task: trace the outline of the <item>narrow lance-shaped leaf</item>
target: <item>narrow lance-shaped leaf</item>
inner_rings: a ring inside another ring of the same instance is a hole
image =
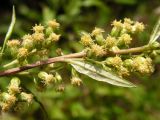
[[[160,36],[160,17],[157,23],[154,28],[150,38],[149,44],[151,44],[157,40]]]
[[[98,81],[101,81],[106,82],[113,85],[124,87],[137,87],[134,84],[123,79],[112,73],[107,71],[100,67],[96,65],[94,65],[83,60],[65,60],[68,62],[73,66],[75,70],[82,74],[86,75]]]
[[[8,30],[4,40],[3,46],[1,51],[1,55],[0,55],[1,57],[3,53],[7,42],[11,35],[16,21],[15,9],[13,5],[12,18],[12,19]]]

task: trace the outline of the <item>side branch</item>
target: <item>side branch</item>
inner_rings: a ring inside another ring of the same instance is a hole
[[[137,47],[133,48],[125,49],[118,50],[113,52],[113,54],[124,54],[133,53],[137,53],[145,51],[149,49],[150,49],[148,45],[144,45],[146,46]]]

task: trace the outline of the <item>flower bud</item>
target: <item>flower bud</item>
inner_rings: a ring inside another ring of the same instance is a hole
[[[128,33],[128,32],[132,32],[132,25],[128,23],[124,23],[123,26],[123,31],[122,29],[121,34]]]
[[[105,40],[102,34],[100,34],[95,37],[96,41],[97,44],[100,45],[104,45]]]
[[[11,40],[7,42],[7,46],[9,47],[10,52],[12,56],[16,56],[18,52],[18,50],[20,46],[20,41],[15,39],[13,40]]]
[[[104,39],[103,34],[101,33],[105,32],[103,29],[95,27],[96,28],[92,31],[91,35],[95,37],[96,43],[99,45],[103,45],[105,40]]]
[[[22,44],[23,47],[29,50],[33,49],[34,45],[33,39],[31,35],[27,34],[29,35],[24,35],[22,39],[23,39]]]
[[[33,31],[39,33],[43,33],[44,28],[45,27],[40,24],[39,25],[35,24],[37,25],[33,26]]]
[[[108,36],[106,39],[105,43],[105,47],[108,48],[110,48],[116,45],[116,38],[114,37]]]
[[[133,33],[138,32],[142,32],[145,28],[144,24],[139,22],[135,22],[135,23],[132,28],[132,31]]]
[[[118,69],[118,75],[121,77],[126,77],[130,75],[130,74],[128,69],[122,66],[121,65]]]
[[[115,57],[109,57],[105,60],[105,64],[109,65],[110,66],[114,66],[112,67],[118,68],[123,65],[121,64],[123,63],[121,58],[118,56]]]
[[[94,43],[93,42],[93,41],[90,35],[88,34],[83,34],[81,37],[81,41],[80,42],[85,46],[89,46]]]
[[[54,20],[52,20],[48,22],[48,26],[52,28],[52,29],[56,29],[59,28],[60,24],[57,22],[56,22],[55,18]]]
[[[123,27],[123,23],[122,25],[121,21],[114,20],[111,25],[113,26],[112,30],[111,31],[111,36],[116,36],[114,37],[118,36]]]
[[[126,59],[123,63],[124,66],[128,68],[131,68],[133,64],[134,64],[132,59]]]
[[[42,33],[33,33],[32,36],[34,42],[38,42],[38,43],[43,41],[44,39],[44,34]]]
[[[106,53],[104,49],[102,48],[103,47],[96,44],[92,44],[94,45],[91,45],[91,52],[97,57],[101,57],[105,55]]]
[[[149,74],[153,73],[154,69],[153,65],[152,60],[151,58],[146,58],[138,56],[139,57],[134,58],[133,61],[134,64],[132,66],[134,70],[135,71],[140,72],[142,74]]]
[[[58,35],[54,33],[51,33],[48,38],[44,41],[44,47],[48,47],[52,46],[54,42],[57,42],[60,38],[61,35]]]
[[[16,98],[14,95],[10,95],[9,93],[2,93],[2,97],[4,102],[3,101],[2,107],[2,111],[7,111],[11,109],[15,103],[17,99]]]
[[[124,23],[133,24],[134,22],[129,18],[124,18]]]
[[[34,96],[32,94],[24,93],[26,92],[21,92],[20,96],[22,100],[23,100],[29,103],[29,104],[32,103]]]
[[[14,40],[10,40],[7,42],[7,46],[12,47],[16,47],[20,46],[20,41],[16,39],[12,39]]]
[[[82,80],[78,77],[72,77],[71,80],[71,84],[73,85],[80,86],[82,82]]]
[[[20,79],[16,77],[15,77],[13,78],[12,78],[8,87],[8,90],[9,94],[13,94],[14,95],[20,92],[20,86],[19,88],[20,83]]]
[[[127,18],[124,18],[123,29],[121,32],[121,34],[128,33],[128,32],[132,32],[132,24],[134,23],[131,19]]]
[[[131,44],[132,39],[130,35],[125,33],[126,34],[122,34],[119,38],[118,41],[118,45],[122,46],[120,45],[126,45],[124,46]]]
[[[58,35],[54,33],[51,33],[48,39],[54,42],[57,42],[60,38],[61,35]]]
[[[91,35],[97,37],[95,36],[100,35],[105,31],[103,29],[95,27],[96,28],[92,31]]]
[[[40,73],[39,71],[38,77],[43,80],[44,84],[49,85],[52,83],[53,83],[53,82],[55,79],[53,75],[51,74],[49,74],[45,72],[41,71]]]
[[[63,92],[65,89],[64,85],[59,85],[56,89],[57,92]]]
[[[25,48],[19,48],[17,57],[19,60],[23,60],[27,58],[26,57],[28,56],[28,50]]]

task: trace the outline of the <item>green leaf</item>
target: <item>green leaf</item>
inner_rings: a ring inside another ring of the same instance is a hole
[[[157,23],[154,28],[149,41],[149,44],[151,44],[157,40],[160,36],[160,17]]]
[[[124,87],[137,87],[134,84],[123,79],[112,73],[107,71],[100,67],[96,65],[94,65],[83,60],[65,60],[68,62],[73,66],[75,70],[82,74],[86,75],[98,81],[101,81],[106,82],[113,85]]]
[[[16,21],[15,9],[13,5],[12,18],[11,23],[9,27],[8,31],[5,37],[3,45],[1,52],[1,57],[3,53],[7,42],[11,35]]]

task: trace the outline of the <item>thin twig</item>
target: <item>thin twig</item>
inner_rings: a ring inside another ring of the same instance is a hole
[[[147,45],[139,47],[132,48],[126,49],[124,49],[118,50],[113,52],[113,54],[122,54],[135,53],[143,52],[144,51],[149,49],[151,48]]]

